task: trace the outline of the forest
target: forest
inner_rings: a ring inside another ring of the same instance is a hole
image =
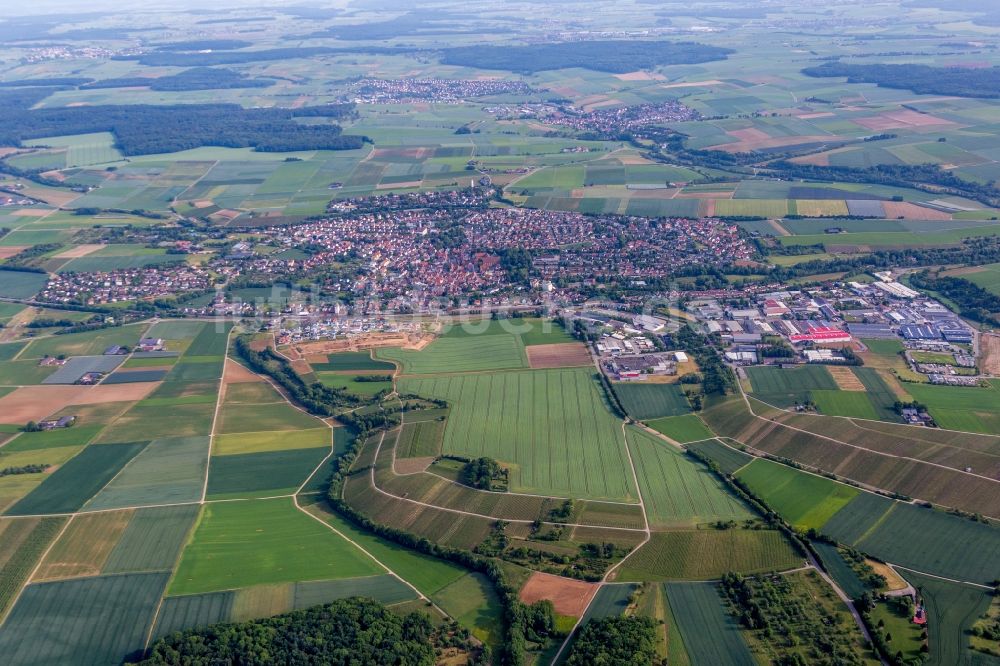
[[[460,47],[444,50],[441,59],[442,64],[523,72],[533,72],[576,67],[611,73],[625,73],[662,65],[695,64],[724,59],[733,51],[728,49],[692,42],[607,40],[603,41],[574,42],[517,46],[480,46]]]
[[[83,88],[94,89],[131,87],[147,87],[151,90],[173,92],[218,89],[249,88],[264,88],[274,84],[276,80],[267,78],[252,78],[230,69],[205,67],[195,67],[174,75],[158,77],[130,77],[106,79],[86,84]]]
[[[399,616],[372,599],[353,598],[265,619],[231,624],[219,624],[196,630],[175,633],[154,643],[149,657],[139,663],[149,666],[181,663],[190,665],[287,663],[306,664],[396,664],[402,666],[432,666],[435,662],[435,631],[428,617],[420,612]]]
[[[343,118],[353,113],[353,105],[331,105],[298,109],[246,109],[234,104],[124,105],[67,107],[31,110],[27,107],[45,97],[29,89],[10,91],[0,97],[0,145],[19,146],[23,140],[108,131],[115,136],[117,148],[126,156],[175,152],[205,146],[252,148],[260,152],[277,152],[311,150],[346,150],[360,148],[367,139],[361,136],[343,135],[340,126],[332,124],[306,125],[295,122],[295,117],[312,117]]]
[[[938,67],[916,64],[871,64],[859,65],[833,61],[818,66],[803,69],[802,73],[812,77],[846,77],[849,83],[869,83],[884,87],[909,90],[919,94],[934,94],[981,98],[1000,98],[1000,67],[982,68],[948,67]]]

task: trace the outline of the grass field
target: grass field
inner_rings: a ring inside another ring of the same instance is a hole
[[[357,381],[354,374],[344,374],[325,372],[317,372],[317,379],[324,385],[333,388],[342,388],[347,390],[352,393],[364,396],[372,396],[382,391],[392,391],[392,381]]]
[[[326,428],[315,428],[307,430],[252,432],[220,435],[216,436],[212,452],[212,456],[219,456],[314,448],[330,448],[332,439],[330,430]],[[319,421],[315,421],[315,425],[321,425]]]
[[[782,534],[774,530],[750,530],[735,528],[726,530],[706,529],[654,533],[650,541],[633,554],[621,567],[619,579],[629,581],[657,581],[714,579],[729,571],[748,573],[787,570],[802,565],[804,557],[796,553]]]
[[[210,499],[264,497],[292,493],[304,482],[330,451],[322,446],[311,448],[213,456],[210,462],[207,492]]]
[[[641,382],[631,383],[619,383],[614,383],[613,388],[626,412],[633,418],[637,420],[648,420],[683,415],[690,412],[690,406],[680,386],[676,384],[649,384]]]
[[[105,429],[96,440],[101,443],[120,443],[152,438],[165,438],[206,436],[210,434],[215,407],[214,400],[210,402],[200,400],[196,402],[174,403],[167,408],[162,404],[147,404],[143,401],[139,402]]]
[[[678,450],[638,429],[633,428],[628,431],[628,439],[648,518],[654,528],[693,526],[699,523],[734,520],[739,521],[751,518],[752,514],[737,498],[728,493],[723,483],[706,468],[686,457]]]
[[[368,352],[343,352],[329,355],[326,363],[316,363],[310,364],[316,372],[328,371],[333,372],[353,371],[364,372],[382,372],[391,373],[395,371],[395,364],[373,359]]]
[[[754,394],[764,401],[775,406],[784,408],[809,400],[813,390],[838,391],[838,386],[825,367],[818,365],[807,365],[798,368],[784,369],[773,366],[755,366],[746,369],[752,384]]]
[[[754,666],[756,662],[750,652],[735,619],[729,614],[715,584],[701,583],[667,583],[665,587],[671,614],[677,622],[684,645],[692,664],[716,664],[720,666]]]
[[[838,511],[850,502],[859,493],[857,489],[825,478],[799,471],[787,466],[764,459],[757,459],[739,471],[737,477],[768,505],[794,526],[801,529],[820,528]]]
[[[921,650],[923,643],[921,639],[922,628],[912,622],[912,616],[908,613],[901,613],[893,603],[889,602],[877,603],[870,613],[873,623],[884,625],[877,629],[883,636],[890,635],[892,639],[891,644],[893,650],[902,653],[904,659],[911,660],[921,659],[922,655]],[[957,661],[935,661],[934,663],[960,663]],[[942,628],[938,627],[938,632]]]
[[[225,402],[220,411],[216,430],[216,434],[254,433],[268,431],[290,431],[314,429],[323,424],[317,419],[293,407],[282,399],[280,402],[254,404],[250,403],[236,404]]]
[[[1000,390],[995,382],[987,388],[942,386],[926,385],[907,385],[907,391],[917,400],[927,406],[930,413],[939,427],[948,429],[989,434],[1000,434]]]
[[[619,423],[608,410],[590,369],[561,369],[486,374],[473,374],[434,378],[405,378],[400,383],[400,391],[446,399],[451,407],[445,431],[443,452],[467,456],[488,456],[512,465],[512,490],[596,499],[634,499]]]
[[[495,335],[446,337],[437,339],[421,351],[406,350],[395,348],[384,348],[377,350],[377,357],[398,362],[403,366],[403,372],[407,374],[426,374],[460,372],[523,368],[527,366],[523,345],[517,336],[502,334]]]
[[[877,420],[878,416],[874,406],[865,392],[855,391],[829,390],[812,390],[811,397],[819,412],[825,415],[852,417]]]
[[[647,421],[646,425],[680,443],[686,443],[713,438],[714,434],[696,415],[690,414],[676,416],[668,417]]]
[[[382,569],[355,547],[305,514],[295,509],[289,499],[210,504],[204,507],[195,532],[183,554],[170,588],[170,594],[188,594],[230,589],[270,583],[348,578],[382,573]],[[239,567],[232,567],[233,562],[240,562]]]

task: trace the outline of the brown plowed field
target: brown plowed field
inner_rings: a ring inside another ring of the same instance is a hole
[[[536,571],[528,580],[520,592],[520,598],[523,603],[530,604],[540,600],[551,600],[557,614],[566,616],[581,617],[598,589],[598,585],[582,581],[578,581]]]
[[[42,419],[70,405],[86,405],[141,400],[159,386],[160,382],[138,382],[124,384],[91,386],[59,385],[21,387],[0,399],[0,414],[5,422],[18,424]]]
[[[526,351],[530,367],[534,369],[573,367],[590,365],[592,361],[586,347],[583,343],[574,342],[570,343],[563,343],[526,346]]]

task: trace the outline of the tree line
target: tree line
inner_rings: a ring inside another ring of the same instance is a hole
[[[952,67],[937,67],[919,64],[850,64],[839,61],[830,61],[818,66],[803,69],[802,73],[811,77],[846,77],[849,83],[868,83],[889,88],[910,90],[916,93],[981,98],[1000,98],[1000,67],[980,68]]]

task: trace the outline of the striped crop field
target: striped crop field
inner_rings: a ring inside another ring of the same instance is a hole
[[[636,498],[631,481],[620,423],[611,413],[590,368],[563,369],[477,374],[427,378],[404,378],[400,383],[400,391],[445,399],[452,406],[444,434],[443,452],[467,456],[488,456],[511,466],[512,491],[595,499],[631,500]]]

